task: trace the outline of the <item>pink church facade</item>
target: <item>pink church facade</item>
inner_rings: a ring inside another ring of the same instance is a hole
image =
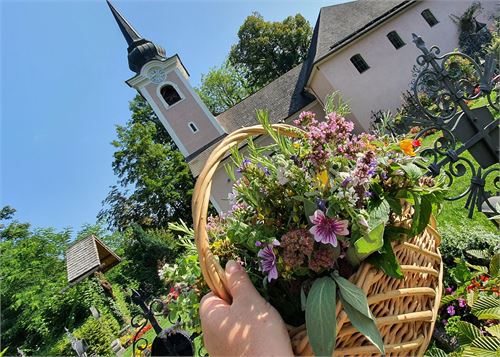
[[[359,0],[320,9],[308,57],[305,62],[294,68],[233,107],[216,117],[211,114],[190,85],[187,72],[177,54],[167,58],[160,47],[140,37],[137,33],[109,3],[111,9],[129,45],[129,66],[137,74],[126,82],[139,91],[150,104],[186,159],[195,178],[199,175],[212,149],[229,133],[242,127],[256,124],[255,109],[268,109],[271,122],[292,122],[304,110],[313,111],[320,117],[324,116],[323,109],[326,97],[334,91],[339,91],[350,106],[352,114],[348,118],[354,122],[357,131],[368,131],[371,124],[371,113],[379,110],[395,112],[401,103],[401,93],[408,89],[412,76],[412,69],[419,52],[412,42],[412,33],[419,34],[429,46],[438,45],[444,54],[458,48],[458,35],[457,26],[450,18],[450,14],[461,15],[473,2],[468,0],[447,1],[433,0],[411,1],[392,1]],[[231,208],[228,198],[232,185],[222,164],[215,173],[212,186],[211,201],[219,212]],[[482,1],[483,10],[477,20],[489,25],[498,10],[498,3],[494,1]],[[258,137],[255,142],[263,144],[270,142],[268,138]]]

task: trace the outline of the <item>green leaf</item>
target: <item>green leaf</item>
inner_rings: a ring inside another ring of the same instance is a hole
[[[306,296],[303,285],[301,288],[301,295],[300,293],[301,301],[301,310],[304,311],[306,310],[306,302],[307,300]]]
[[[479,328],[468,322],[463,321],[459,321],[455,324],[458,330],[458,334],[457,338],[460,345],[464,346],[469,344],[477,338],[481,336],[481,332],[480,332]]]
[[[400,166],[407,175],[407,176],[413,180],[417,180],[423,175],[422,171],[418,166],[413,163],[409,163]]]
[[[344,306],[344,308],[353,326],[359,330],[366,338],[378,348],[381,353],[384,353],[384,346],[382,338],[375,322],[375,319],[369,308],[366,295],[364,291],[346,279],[342,277],[336,271],[332,275],[339,288],[340,298]]]
[[[428,224],[432,213],[432,204],[427,195],[421,197],[419,218],[415,233],[418,234],[424,231]]]
[[[477,300],[479,296],[479,292],[475,291],[476,290],[472,290],[468,292],[467,293],[466,299],[468,307],[472,307]]]
[[[491,335],[495,337],[500,338],[500,324],[497,324],[489,327],[485,327],[486,331],[491,334]]]
[[[485,336],[481,336],[473,341],[471,344],[472,347],[475,347],[483,349],[489,351],[495,351],[500,352],[500,339],[493,337]]]
[[[500,253],[496,253],[492,258],[489,266],[490,274],[493,277],[499,277],[500,259]]]
[[[309,217],[314,215],[314,213],[317,209],[317,205],[313,202],[310,200],[304,198],[303,201],[304,205],[304,209],[307,220],[310,222],[310,218]]]
[[[335,281],[328,277],[325,277],[315,280],[307,297],[305,315],[307,332],[312,349],[316,356],[331,356],[335,347],[336,335],[336,286]]]
[[[401,279],[405,277],[401,269],[393,250],[391,242],[389,240],[385,240],[383,247],[379,253],[375,253],[371,255],[367,259],[367,261],[376,267],[381,269],[388,275],[394,278]]]
[[[467,250],[466,253],[476,258],[481,259],[489,259],[490,255],[487,250]]]
[[[355,242],[357,253],[364,254],[369,254],[381,249],[384,243],[383,239],[385,226],[389,218],[390,210],[389,203],[384,199],[380,204],[372,209],[369,213],[368,223],[370,228],[368,232]]]
[[[429,348],[424,355],[424,357],[447,357],[448,355],[442,350],[434,346],[433,346]]]
[[[455,300],[456,300],[456,297],[453,295],[443,295],[440,302],[440,306],[444,306],[450,303]]]
[[[495,308],[491,308],[478,311],[475,315],[478,319],[483,320],[489,320],[491,319],[496,320],[500,320],[500,307],[493,307]]]
[[[402,206],[400,200],[389,196],[390,197],[386,197],[386,199],[391,209],[395,214],[400,215],[402,214]]]

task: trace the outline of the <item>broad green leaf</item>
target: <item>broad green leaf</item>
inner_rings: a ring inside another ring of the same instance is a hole
[[[383,239],[385,226],[389,218],[390,208],[388,201],[384,200],[377,206],[372,209],[369,213],[368,223],[370,228],[368,232],[355,242],[355,246],[358,253],[363,254],[370,254],[382,248],[384,241]]]
[[[314,213],[317,209],[317,205],[313,202],[310,200],[304,198],[303,201],[304,205],[304,209],[307,220],[310,222],[310,218],[309,217],[314,215]]]
[[[386,199],[391,209],[395,214],[400,215],[402,214],[402,206],[400,200],[392,197],[386,197]]]
[[[497,324],[489,327],[485,327],[485,328],[489,334],[490,333],[493,336],[499,338],[500,338],[500,324]]]
[[[458,330],[458,334],[457,338],[460,345],[463,346],[467,345],[471,343],[477,338],[481,336],[481,332],[480,332],[479,328],[468,322],[463,321],[459,321],[455,324]]]
[[[486,349],[475,347],[469,345],[465,348],[461,354],[462,357],[498,357],[499,355],[497,351],[486,350]]]
[[[472,290],[468,292],[467,293],[466,299],[468,307],[472,307],[477,300],[479,296],[479,294],[477,291],[473,290]]]
[[[489,259],[490,255],[487,250],[467,250],[466,253],[476,258],[481,259]]]
[[[441,297],[440,305],[441,307],[446,305],[450,303],[455,300],[456,300],[456,296],[452,295],[445,295]]]
[[[500,352],[500,339],[493,337],[486,336],[483,336],[476,338],[471,344],[472,347],[482,348],[482,349],[490,351],[495,351]]]
[[[424,231],[427,226],[429,222],[432,211],[432,204],[427,195],[421,197],[420,208],[419,220],[416,228],[416,232],[414,233],[418,234]]]
[[[432,347],[428,349],[424,355],[424,357],[447,357],[448,355],[442,350],[434,346],[432,346]]]
[[[481,273],[486,274],[488,273],[488,268],[484,266],[474,265],[467,262],[465,262],[467,267],[468,267],[472,269]]]
[[[340,276],[336,271],[331,275],[337,284],[339,289],[340,296],[350,303],[350,305],[361,313],[369,318],[374,318],[370,310],[368,305],[366,293],[360,288],[348,280]]]
[[[339,294],[345,310],[353,326],[357,328],[365,337],[379,349],[381,353],[384,353],[384,347],[382,338],[378,329],[375,323],[375,319],[369,308],[365,292],[354,284],[342,277],[336,272],[331,275],[335,280],[339,288]]]
[[[361,333],[373,344],[378,348],[381,353],[384,353],[384,346],[382,338],[373,317],[369,317],[359,311],[350,304],[341,294],[340,297],[342,303],[345,311],[352,325]]]
[[[495,308],[491,308],[480,310],[474,313],[474,314],[478,319],[483,320],[489,320],[491,319],[496,320],[500,320],[500,307],[493,307]]]
[[[391,242],[389,240],[385,240],[383,247],[379,253],[375,253],[371,255],[366,260],[373,265],[383,270],[386,274],[390,276],[399,279],[403,279],[404,275],[396,258],[393,250]]]
[[[409,163],[400,166],[407,175],[409,177],[413,180],[417,180],[423,175],[422,171],[418,166],[413,163]]]
[[[489,266],[490,274],[493,277],[499,277],[500,259],[500,253],[496,253],[492,258]]]
[[[500,307],[500,299],[498,298],[493,297],[489,296],[481,296],[474,304],[471,308],[471,312],[475,315],[477,316],[477,314],[484,310],[494,308]]]
[[[331,356],[335,347],[336,335],[336,284],[334,280],[329,277],[325,277],[315,280],[307,297],[305,315],[307,332],[312,349],[316,356]]]

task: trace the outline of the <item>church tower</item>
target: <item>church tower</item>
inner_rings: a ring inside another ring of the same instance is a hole
[[[188,82],[189,75],[177,54],[167,57],[164,49],[150,41],[141,37],[114,7],[111,3],[107,0],[110,9],[128,45],[128,58],[129,68],[137,74],[125,82],[134,88],[147,100],[177,146],[188,162],[202,151],[225,135],[224,130],[211,113]]]

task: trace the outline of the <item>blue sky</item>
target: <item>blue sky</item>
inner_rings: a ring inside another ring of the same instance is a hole
[[[127,67],[126,44],[104,0],[94,1],[40,1],[0,0],[1,50],[1,131],[0,206],[10,205],[17,209],[17,219],[37,227],[73,228],[78,231],[83,223],[93,223],[110,186],[116,182],[111,166],[113,149],[110,143],[115,137],[115,126],[126,122],[129,116],[128,103],[136,93],[123,82],[134,74]],[[334,0],[322,1],[116,1],[112,2],[142,36],[162,45],[169,55],[178,53],[191,75],[191,85],[199,85],[201,76],[213,66],[221,64],[237,39],[236,34],[245,17],[258,10],[266,20],[280,21],[290,14],[302,13],[314,26],[320,7],[345,1]]]

